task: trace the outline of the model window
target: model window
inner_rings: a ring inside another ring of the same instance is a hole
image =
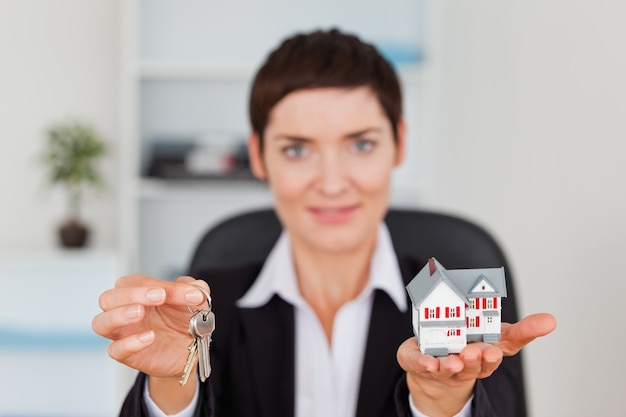
[[[476,299],[471,299],[470,302],[469,308],[471,309],[475,309],[476,307]]]
[[[487,309],[493,309],[494,307],[493,299],[487,299]]]
[[[449,329],[447,332],[447,336],[460,336],[460,329]]]
[[[431,309],[433,308],[429,309],[429,318],[431,318],[431,319],[436,317],[435,313],[436,315],[435,309]]]
[[[487,323],[493,323],[493,317],[489,316],[488,318],[487,316]]]
[[[476,327],[475,323],[475,319],[473,318],[469,318],[469,322],[468,327]]]

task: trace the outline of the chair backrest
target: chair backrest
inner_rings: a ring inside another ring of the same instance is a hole
[[[510,281],[510,273],[504,254],[492,236],[481,227],[467,220],[446,214],[404,209],[390,209],[385,219],[391,234],[394,246],[399,255],[407,254],[425,263],[429,257],[434,257],[448,269],[462,268],[505,267]],[[190,273],[196,271],[252,263],[262,263],[269,253],[281,232],[281,224],[272,209],[262,209],[233,216],[210,229],[200,240],[193,255],[189,268]]]
[[[191,259],[189,270],[193,276],[194,271],[213,269],[219,269],[242,264],[263,263],[282,231],[282,227],[273,209],[262,209],[233,216],[210,228],[200,240]]]

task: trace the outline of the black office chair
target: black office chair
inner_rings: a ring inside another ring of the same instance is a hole
[[[511,274],[504,255],[498,244],[484,229],[469,221],[445,214],[412,210],[390,209],[385,219],[391,234],[395,248],[399,255],[409,254],[426,262],[428,258],[434,257],[448,269],[463,268],[505,267],[510,280]],[[281,232],[281,225],[273,209],[263,209],[236,215],[223,221],[209,230],[200,240],[192,257],[189,271],[226,267],[248,263],[262,263],[269,253]]]
[[[509,304],[508,315],[502,317],[503,321],[516,321],[518,317],[512,275],[503,252],[493,237],[483,228],[467,220],[447,214],[403,209],[390,209],[385,219],[390,232],[395,249],[399,257],[407,255],[425,265],[430,257],[435,257],[446,269],[471,268],[504,267],[507,278],[507,298],[502,302]],[[281,225],[273,209],[262,209],[237,215],[225,220],[209,230],[200,240],[190,262],[189,272],[192,276],[198,271],[227,268],[237,265],[254,264],[262,264],[282,231]],[[518,405],[517,416],[526,416],[525,402]],[[522,375],[517,375],[521,392],[519,398],[524,398]],[[520,354],[504,360],[521,361]]]

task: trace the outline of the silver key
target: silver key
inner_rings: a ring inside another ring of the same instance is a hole
[[[183,373],[179,382],[181,386],[185,385],[195,364],[196,359],[198,356],[198,347],[197,338],[193,337],[192,341],[188,347],[188,351],[189,351],[185,365],[183,369]]]
[[[212,334],[215,329],[215,314],[209,310],[201,310],[193,316],[190,322],[190,333],[193,332],[193,336],[195,336],[198,349],[199,375],[202,382],[204,382],[209,376],[211,372],[209,348],[210,348],[211,338]]]

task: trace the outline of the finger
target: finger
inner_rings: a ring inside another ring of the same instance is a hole
[[[406,341],[401,344],[397,352],[397,360],[401,367],[407,372],[418,374],[430,374],[439,371],[440,362],[435,358],[429,355],[423,355],[420,350],[415,337],[406,340]]]
[[[92,321],[92,328],[94,332],[106,338],[113,339],[122,327],[139,322],[144,318],[145,310],[143,306],[139,304],[134,304],[132,305],[124,306],[107,311],[96,315]]]
[[[201,285],[201,283],[207,284],[202,280],[197,280],[190,276],[180,276],[174,281],[177,282],[184,283],[194,285]],[[206,286],[208,290],[208,285],[206,285]]]
[[[482,367],[483,356],[482,345],[481,343],[470,343],[460,352],[459,357],[464,364],[464,369],[456,376],[462,380],[470,380],[475,379],[480,372]]]
[[[110,289],[102,293],[99,298],[99,302],[100,308],[104,311],[108,311],[115,308],[135,304],[140,304],[150,306],[163,304],[166,298],[166,292],[165,288],[159,287],[130,287],[126,288],[116,288]]]
[[[121,278],[116,281],[115,288],[122,288],[143,287],[162,288],[166,291],[165,301],[167,304],[178,305],[197,305],[203,302],[205,298],[204,294],[200,291],[195,289],[193,290],[186,286],[180,284],[191,283],[195,285],[203,285],[208,292],[210,292],[208,286],[204,281],[196,280],[191,277],[181,277],[175,282],[166,281],[154,278],[141,274],[133,274]]]
[[[440,379],[452,379],[448,382],[449,386],[452,382],[463,383],[467,381],[473,381],[482,373],[485,359],[483,354],[486,344],[480,343],[473,343],[468,345],[457,355],[451,355],[439,358],[441,363],[440,370],[435,376]],[[494,355],[490,355],[490,362],[498,359],[491,359]],[[489,364],[490,370],[492,365]],[[500,350],[496,349],[496,352]]]
[[[153,286],[157,287],[168,281],[166,281],[151,277],[141,274],[132,274],[119,278],[115,283],[115,288],[141,287],[149,286]]]
[[[155,335],[153,331],[150,330],[129,336],[111,343],[108,350],[109,356],[119,362],[123,362],[128,359],[131,355],[135,354],[151,345],[154,341]]]
[[[461,354],[465,360],[467,374],[459,376],[469,379],[485,378],[493,373],[500,365],[503,358],[503,354],[502,350],[492,344],[484,343],[471,343]]]
[[[501,339],[497,345],[503,350],[504,354],[508,356],[516,354],[523,347],[537,338],[548,334],[556,328],[556,320],[551,314],[545,313],[539,313],[528,316],[514,324],[503,324],[502,328]]]
[[[440,380],[444,380],[449,379],[464,371],[465,366],[464,362],[459,355],[453,355],[455,354],[443,357],[439,357],[438,359],[440,363],[439,370],[435,373],[433,373],[433,376]]]
[[[208,303],[210,296],[210,289],[207,283],[203,280],[199,280],[189,276],[180,276],[175,282],[180,283],[188,284],[196,288],[200,288],[204,291],[198,290],[193,290],[193,296],[191,294],[187,299],[188,301],[192,302],[189,297],[195,297],[199,297],[199,301],[195,305],[203,304],[206,300]],[[200,295],[195,294],[199,292]]]
[[[480,371],[477,377],[480,378],[485,378],[489,376],[499,367],[502,362],[504,356],[502,350],[495,346],[488,344],[483,344],[481,367]]]
[[[194,286],[180,282],[171,282],[153,279],[140,276],[130,276],[119,279],[115,288],[106,291],[99,297],[99,303],[102,310],[105,311],[125,305],[134,304],[141,304],[147,306],[153,306],[165,304],[185,306],[201,304],[206,298],[203,292]],[[126,286],[132,281],[142,285],[131,287]],[[194,284],[201,285],[201,281],[197,281],[192,279]],[[204,282],[204,286],[208,291],[208,286]],[[119,287],[118,282],[123,282]]]

